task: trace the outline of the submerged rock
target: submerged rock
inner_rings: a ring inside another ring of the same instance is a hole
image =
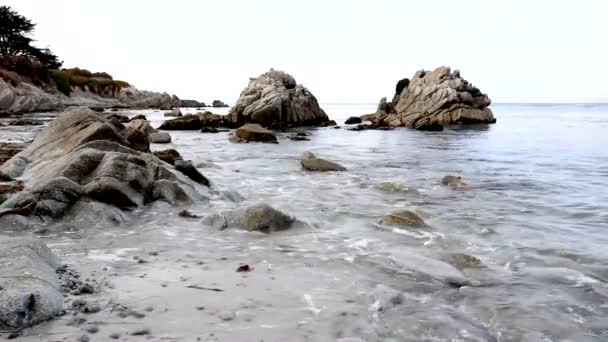
[[[391,225],[403,227],[426,227],[425,221],[412,211],[406,210],[399,210],[386,215],[382,218],[382,224],[387,225]]]
[[[0,277],[0,329],[18,330],[52,318],[60,314],[63,310],[63,294],[59,291],[60,286],[56,271],[60,266],[59,260],[53,253],[41,240],[24,238],[0,238],[0,265],[2,265],[2,273]]]
[[[233,127],[227,120],[225,116],[220,115],[209,112],[203,112],[205,113],[189,114],[173,119],[165,121],[159,128],[161,130],[199,130],[206,127],[211,127],[215,128],[220,127]]]
[[[210,186],[209,180],[197,170],[191,161],[175,160],[174,166],[176,170],[181,172],[188,177],[194,181],[198,183],[206,186]]]
[[[234,142],[253,142],[274,143],[278,143],[275,134],[271,131],[264,128],[258,124],[246,124],[236,130],[232,140]]]
[[[415,188],[409,187],[399,183],[393,182],[384,182],[377,185],[376,188],[381,191],[388,193],[407,193],[418,194],[419,192]]]
[[[304,169],[310,171],[318,171],[322,172],[331,171],[344,171],[347,169],[342,166],[338,164],[324,159],[318,158],[311,152],[305,152],[301,161],[301,164]]]
[[[483,266],[483,265],[480,259],[474,256],[462,253],[456,253],[450,255],[447,259],[448,262],[455,267],[460,270],[471,268],[478,268]]]
[[[461,185],[462,185],[462,177],[460,176],[446,175],[448,176],[443,177],[442,182],[442,184],[447,185],[453,187],[457,187]]]
[[[171,135],[169,133],[163,132],[159,132],[157,133],[152,133],[149,135],[151,144],[152,143],[162,144],[167,143],[171,143],[172,139]]]
[[[251,78],[249,84],[241,93],[235,105],[231,110],[229,116],[231,121],[237,124],[256,123],[266,127],[300,126],[307,125],[319,125],[329,120],[326,114],[320,107],[315,96],[303,86],[298,84],[292,76],[284,72],[272,69],[268,72],[263,74],[256,78]]]
[[[105,118],[86,108],[73,106],[61,114],[44,130],[39,134],[31,145],[0,167],[0,171],[12,177],[23,176],[26,190],[19,192],[2,205],[8,208],[30,208],[35,215],[48,216],[55,218],[63,216],[69,208],[80,200],[90,200],[104,203],[120,208],[138,207],[157,200],[162,200],[172,203],[201,197],[192,181],[170,166],[162,163],[150,153],[138,151],[145,142],[132,139],[133,132],[143,133],[136,129],[129,127],[121,130]]]
[[[352,116],[354,117],[350,117],[343,123],[346,124],[358,124],[362,123],[362,119],[358,117],[356,117]]]
[[[168,112],[164,113],[164,116],[167,117],[181,117],[182,115],[182,114],[179,108],[174,108],[174,109]]]
[[[295,218],[289,216],[277,210],[266,204],[257,204],[245,208],[241,208],[226,212],[205,217],[203,224],[219,229],[223,229],[232,228],[250,231],[258,231],[268,233],[289,229],[295,221]]]
[[[489,108],[491,102],[487,95],[461,77],[458,70],[451,71],[449,67],[442,66],[432,71],[419,70],[411,80],[403,79],[398,82],[395,95],[392,102],[388,103],[384,97],[379,105],[377,113],[370,119],[381,126],[402,126],[431,131],[442,130],[444,126],[455,124],[488,123],[496,122],[492,112]]]
[[[155,156],[159,159],[163,161],[172,165],[174,165],[176,161],[177,160],[181,160],[182,158],[178,151],[174,149],[169,149],[165,150],[157,151],[153,152],[154,157]]]

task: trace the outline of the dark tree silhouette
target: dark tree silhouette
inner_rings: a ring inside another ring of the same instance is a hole
[[[25,56],[41,63],[52,69],[56,69],[61,67],[62,63],[57,56],[52,53],[49,48],[40,49],[33,46],[34,40],[29,37],[33,32],[35,25],[28,19],[18,13],[7,6],[0,6],[0,55],[6,55]]]

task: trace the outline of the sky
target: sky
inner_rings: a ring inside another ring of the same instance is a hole
[[[250,79],[272,68],[287,71],[313,93],[321,103],[375,103],[382,97],[392,97],[396,82],[422,69],[428,70],[444,65],[460,70],[462,76],[485,92],[495,102],[608,102],[608,0],[426,0],[309,0],[301,1],[279,0],[108,0],[100,1],[66,0],[0,0],[38,24],[33,37],[41,48],[47,46],[64,61],[64,66],[107,72],[142,89],[168,92],[184,98],[206,101],[217,99],[233,104]]]

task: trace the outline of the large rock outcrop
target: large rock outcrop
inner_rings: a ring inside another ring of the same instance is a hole
[[[491,102],[488,96],[460,76],[460,72],[456,70],[451,72],[450,68],[444,66],[431,71],[418,71],[411,80],[405,79],[400,80],[396,86],[396,94],[390,103],[384,97],[380,103],[376,114],[371,117],[374,126],[380,127],[393,126],[403,126],[423,130],[440,130],[445,126],[455,124],[492,123],[496,121],[489,107]]]
[[[175,203],[202,197],[195,183],[172,166],[161,161],[149,152],[149,142],[145,125],[139,127],[125,126],[115,120],[109,120],[84,107],[71,107],[61,114],[43,131],[38,135],[31,145],[0,166],[0,172],[13,178],[18,178],[24,182],[25,190],[13,196],[1,206],[5,208],[28,208],[35,216],[62,217],[76,202],[100,202],[119,208],[137,207],[159,200]]]
[[[60,314],[63,310],[63,295],[60,290],[60,286],[56,271],[60,266],[59,260],[43,242],[37,239],[17,238],[0,238],[0,268],[1,272],[0,279],[0,330],[18,330],[52,318]]]
[[[266,127],[302,126],[307,125],[320,125],[330,120],[327,115],[320,107],[314,95],[303,86],[298,84],[292,76],[284,72],[271,69],[270,71],[256,78],[251,78],[249,84],[241,93],[239,98],[229,114],[230,120],[237,124],[256,123]]]

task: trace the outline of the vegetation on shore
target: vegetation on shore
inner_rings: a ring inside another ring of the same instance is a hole
[[[69,97],[74,89],[79,89],[103,96],[114,96],[122,88],[130,86],[127,82],[116,80],[106,72],[91,72],[85,69],[74,68],[68,69],[61,69],[62,62],[47,48],[41,49],[32,46],[33,39],[28,37],[34,30],[35,24],[7,6],[0,6],[0,77],[13,86],[18,86],[24,82],[48,89],[56,89]]]

